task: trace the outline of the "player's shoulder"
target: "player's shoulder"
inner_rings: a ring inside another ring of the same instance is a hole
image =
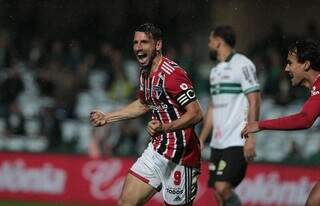
[[[316,88],[320,89],[320,77],[319,75],[314,85],[315,87],[316,85]]]
[[[311,96],[320,96],[320,77],[319,77],[314,84],[311,90]]]
[[[164,57],[162,62],[160,68],[166,75],[167,76],[186,75],[187,74],[186,71],[175,62],[169,59]]]
[[[235,53],[233,58],[231,59],[231,63],[243,65],[254,65],[252,61],[245,55],[241,53]]]

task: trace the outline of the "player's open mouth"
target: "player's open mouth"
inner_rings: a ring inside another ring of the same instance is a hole
[[[288,72],[288,74],[290,77],[291,78],[295,77],[294,76],[292,72]]]
[[[139,53],[141,54],[137,54],[137,57],[140,64],[142,64],[146,63],[147,59],[147,54],[145,54]]]

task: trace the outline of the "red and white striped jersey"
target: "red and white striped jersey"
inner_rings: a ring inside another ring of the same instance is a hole
[[[141,101],[152,109],[152,118],[160,121],[163,123],[168,123],[180,118],[186,111],[184,107],[196,99],[192,84],[186,72],[178,65],[174,62],[164,57],[161,58],[158,68],[152,73],[148,73],[148,71],[141,69],[140,76],[140,86],[139,97]],[[198,138],[194,130],[193,126],[173,132],[167,133],[152,137],[151,138],[154,150],[173,162],[187,166],[199,167],[200,163],[200,146]]]

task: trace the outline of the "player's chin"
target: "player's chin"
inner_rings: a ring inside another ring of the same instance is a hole
[[[148,55],[147,57],[140,59],[138,58],[139,65],[142,67],[146,67],[150,66],[151,63],[150,58]]]
[[[302,85],[303,80],[302,82],[302,80],[297,80],[299,79],[292,78],[291,81],[291,85],[294,86],[298,86]]]
[[[148,60],[146,61],[142,61],[144,62],[139,61],[140,66],[144,68],[144,67],[148,67],[149,65],[149,61]]]

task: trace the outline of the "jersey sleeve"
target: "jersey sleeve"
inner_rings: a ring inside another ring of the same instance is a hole
[[[256,73],[256,69],[253,63],[249,62],[248,63],[241,65],[240,73],[239,78],[240,76],[240,81],[243,93],[246,94],[257,91],[260,91],[260,85],[259,85]]]
[[[179,106],[184,107],[197,99],[194,90],[193,86],[190,79],[189,78],[184,70],[180,69],[176,69],[175,72],[168,76],[166,78],[165,88],[169,96],[174,99],[174,100]]]
[[[302,109],[299,113],[292,115],[276,119],[259,121],[259,127],[260,129],[271,130],[298,130],[310,128],[314,122],[320,114],[320,96],[319,94],[317,95],[311,96],[304,105]]]

